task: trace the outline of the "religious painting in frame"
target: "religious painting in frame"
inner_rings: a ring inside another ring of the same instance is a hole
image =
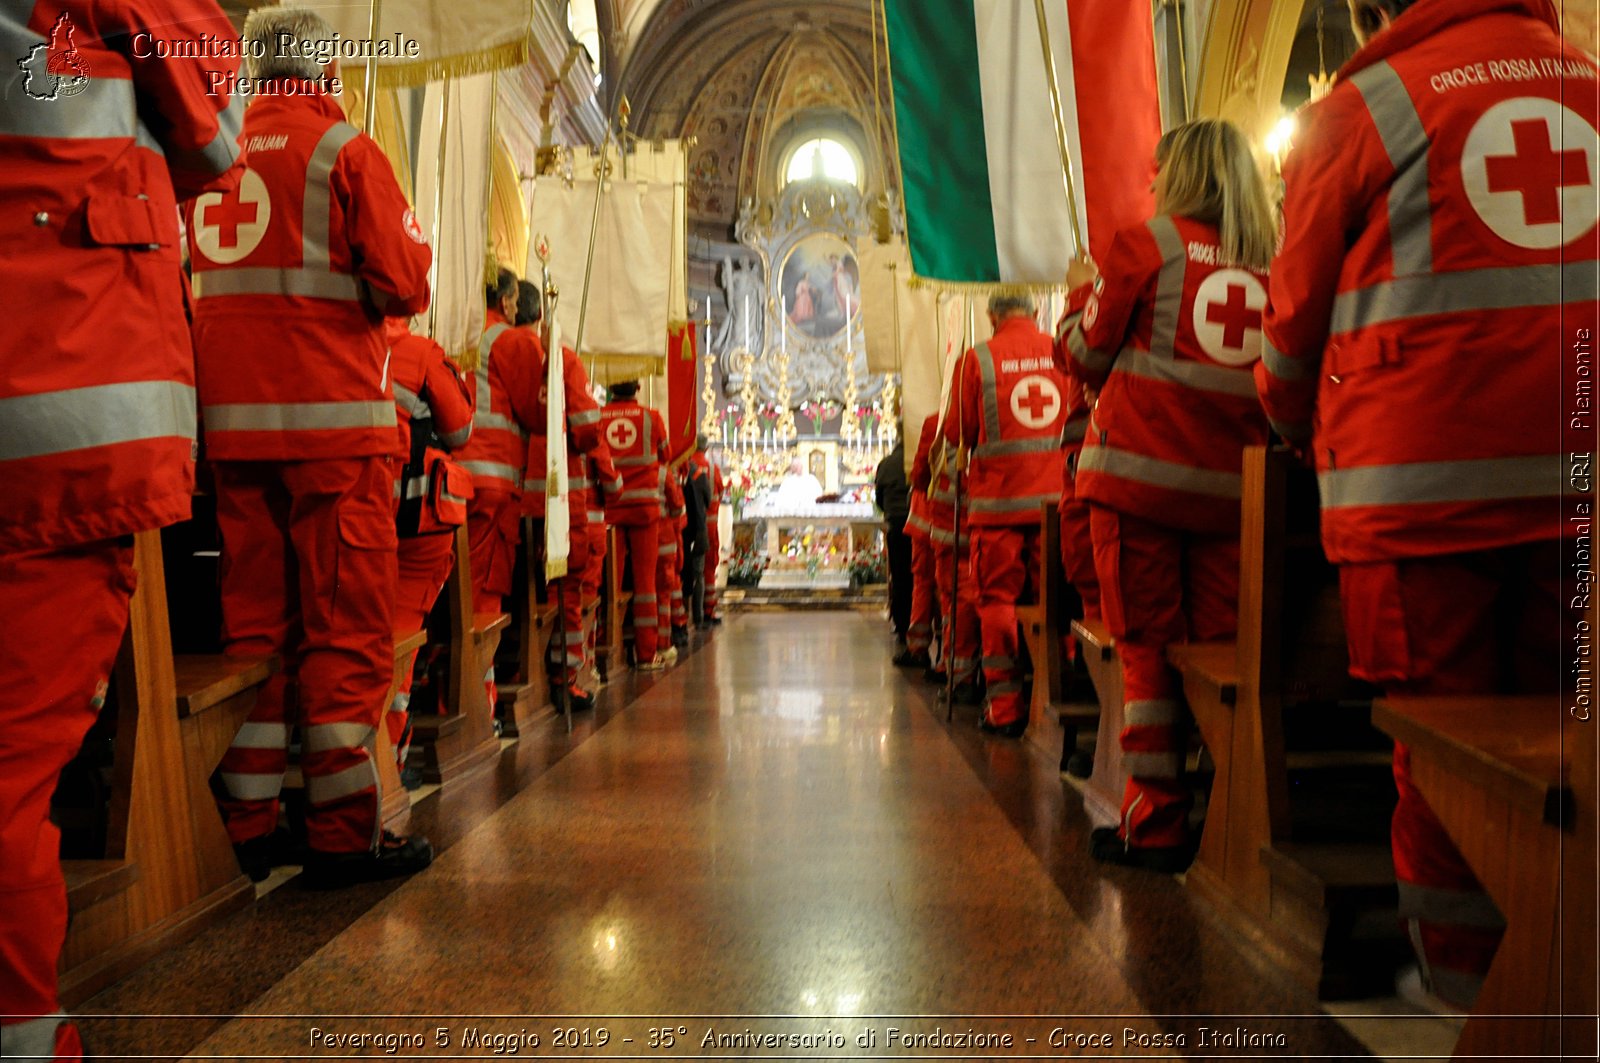
[[[848,323],[853,323],[860,314],[860,267],[848,243],[840,237],[829,233],[816,233],[799,241],[785,257],[780,275],[781,292],[786,302],[787,326],[795,332],[811,340],[826,341],[842,335]]]

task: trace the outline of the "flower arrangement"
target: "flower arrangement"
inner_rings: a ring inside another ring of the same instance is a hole
[[[818,398],[803,403],[800,408],[800,413],[811,421],[813,435],[820,435],[823,424],[839,414],[841,407],[830,399]]]
[[[770,563],[769,559],[752,548],[745,548],[735,552],[729,564],[728,579],[728,586],[750,588],[758,585]]]
[[[885,551],[880,547],[860,549],[852,554],[848,562],[848,571],[853,587],[887,582],[887,561]]]
[[[863,438],[870,436],[876,429],[881,420],[881,412],[876,405],[861,405],[856,408],[856,415],[862,431]]]
[[[775,431],[781,416],[778,407],[771,402],[760,405],[755,412],[756,419],[762,436],[767,436]]]

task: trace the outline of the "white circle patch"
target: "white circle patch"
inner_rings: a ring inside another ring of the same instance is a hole
[[[1010,398],[1010,409],[1017,421],[1027,429],[1038,430],[1049,426],[1056,420],[1062,409],[1063,401],[1059,386],[1048,377],[1036,374],[1025,377],[1013,388]]]
[[[1267,301],[1267,292],[1258,279],[1246,270],[1224,269],[1211,273],[1200,286],[1193,305],[1193,326],[1202,349],[1214,360],[1227,366],[1244,366],[1258,360],[1261,354],[1262,330],[1261,317]]]
[[[427,239],[413,210],[408,208],[402,216],[402,227],[408,237],[417,244],[427,246]]]
[[[619,418],[612,421],[606,430],[606,437],[609,444],[614,451],[621,452],[628,452],[638,440],[638,432],[630,420]]]
[[[1582,238],[1593,228],[1600,213],[1597,165],[1600,161],[1596,130],[1584,118],[1553,99],[1524,97],[1499,102],[1482,115],[1469,133],[1463,149],[1461,170],[1467,197],[1482,220],[1500,238],[1517,247],[1538,250],[1554,249]]]
[[[267,231],[271,216],[271,201],[265,182],[253,171],[245,168],[237,185],[226,193],[208,193],[197,198],[194,213],[196,246],[207,259],[218,264],[232,264],[245,258],[256,249]]]

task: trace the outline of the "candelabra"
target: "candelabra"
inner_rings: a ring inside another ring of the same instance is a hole
[[[742,427],[747,447],[756,443],[759,430],[756,418],[756,387],[754,377],[754,367],[755,361],[753,352],[746,346],[742,360],[743,381],[741,396],[744,412],[744,421]]]
[[[897,440],[900,417],[899,402],[899,381],[898,374],[891,373],[886,375],[881,395],[881,401],[883,409],[883,417],[880,435],[885,450],[892,449]]]
[[[858,391],[855,361],[853,352],[847,353],[846,380],[844,392],[840,431],[841,440],[847,443],[853,442],[862,443],[861,429],[857,411]]]
[[[797,434],[793,411],[789,379],[790,358],[786,350],[780,352],[779,361],[778,400],[779,416],[776,434],[782,446],[787,447]]]

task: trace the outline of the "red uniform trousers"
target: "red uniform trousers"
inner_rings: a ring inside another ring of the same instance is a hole
[[[134,581],[131,538],[46,550],[0,554],[0,611],[9,625],[5,652],[0,655],[0,1014],[8,1015],[0,1038],[7,1054],[75,1058],[81,1050],[74,1028],[58,1017],[57,965],[68,922],[67,896],[59,858],[59,832],[50,820],[50,802],[62,770],[74,758],[103,705],[111,672],[126,629]]]
[[[1392,694],[1555,693],[1561,684],[1560,553],[1556,541],[1473,553],[1340,565],[1341,589],[1352,674]],[[1500,914],[1411,780],[1408,748],[1397,743],[1393,762],[1398,800],[1392,823],[1392,842],[1401,910],[1428,984],[1437,995],[1469,1009],[1494,956],[1504,925]]]
[[[600,601],[608,543],[608,526],[602,517],[587,524],[588,552],[582,576],[582,599],[585,609]],[[594,664],[600,613],[596,608],[592,613],[585,613],[593,618],[586,629],[585,655],[586,664]]]
[[[636,663],[647,664],[653,660],[657,651],[660,632],[660,621],[657,590],[658,551],[659,545],[655,519],[649,519],[643,524],[616,525],[619,534],[616,540],[618,566],[626,566],[633,579],[632,616],[635,643],[634,652]]]
[[[657,575],[657,588],[660,595],[659,608],[660,630],[670,638],[671,627],[687,624],[682,591],[681,569],[678,558],[680,541],[675,523],[670,520],[663,520],[660,526],[657,553],[658,560]]]
[[[973,530],[971,576],[977,590],[983,660],[982,664],[988,700],[987,721],[994,726],[1010,724],[1027,714],[1022,698],[1023,682],[1016,611],[1018,602],[1037,593],[1036,578],[1040,562],[1040,543],[1038,526],[974,526]]]
[[[453,568],[455,538],[453,534],[431,534],[400,538],[398,548],[398,574],[394,624],[394,631],[407,635],[421,630]],[[408,728],[411,682],[416,656],[413,652],[403,668],[404,680],[391,699],[385,722],[391,745],[401,766],[405,765],[409,750]]]
[[[1099,621],[1102,617],[1099,582],[1095,568],[1094,549],[1090,525],[1090,504],[1071,495],[1070,488],[1059,505],[1060,543],[1064,575],[1082,600],[1084,619]]]
[[[499,614],[505,611],[506,598],[511,594],[518,545],[520,541],[521,500],[513,494],[479,489],[468,502],[468,528],[475,612]]]
[[[1163,847],[1185,844],[1192,796],[1180,777],[1189,727],[1178,674],[1166,662],[1166,648],[1173,643],[1230,639],[1236,634],[1239,561],[1239,543],[1236,535],[1209,536],[1165,526],[1090,503],[1090,521],[1104,619],[1117,644],[1124,679],[1124,728],[1120,737],[1127,778],[1119,834],[1130,847]]]
[[[562,643],[559,648],[553,633],[547,651],[547,675],[552,686],[565,682],[571,687],[577,687],[585,662],[583,574],[588,565],[590,544],[586,526],[579,524],[571,530],[567,575],[548,582],[547,593],[560,610]]]
[[[717,585],[717,576],[720,565],[720,538],[716,514],[708,514],[708,547],[704,562],[704,580],[703,617],[708,621],[720,617],[719,597]]]
[[[976,678],[981,650],[978,589],[972,577],[969,563],[956,585],[954,545],[934,542],[934,571],[943,622],[941,637],[944,667],[952,670],[957,684]],[[970,537],[963,535],[968,540],[963,555],[971,549]],[[959,591],[959,604],[953,599]]]
[[[391,458],[372,457],[308,462],[217,462],[215,468],[218,525],[222,536],[221,584],[225,650],[230,655],[279,655],[284,665],[263,687],[250,716],[222,760],[220,772],[228,797],[219,803],[234,843],[270,834],[276,826],[290,727],[299,724],[308,801],[307,830],[310,849],[331,853],[367,852],[376,845],[380,830],[378,779],[372,751],[393,673],[393,628],[397,575],[397,540],[393,519]]]
[[[914,653],[928,652],[932,646],[934,601],[936,590],[936,575],[934,570],[936,551],[933,543],[924,534],[911,535],[913,588],[910,620],[906,637],[907,649]]]

